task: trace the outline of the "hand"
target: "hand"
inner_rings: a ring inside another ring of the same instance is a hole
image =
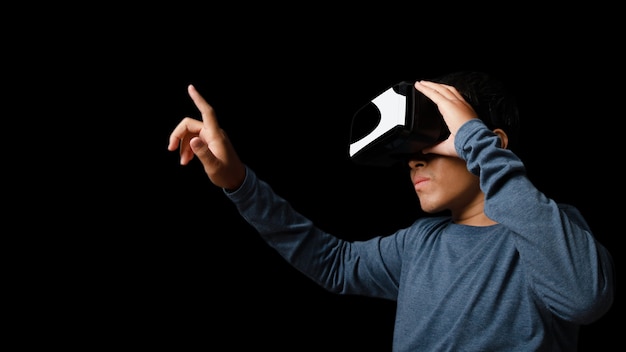
[[[231,190],[237,189],[243,183],[245,176],[245,166],[240,160],[225,131],[219,127],[214,110],[198,92],[193,85],[188,85],[188,92],[202,116],[202,121],[188,117],[184,118],[176,127],[171,134],[169,140],[168,150],[173,151],[180,147],[180,165],[186,165],[193,159],[194,155],[200,160],[208,177],[216,186]]]
[[[429,98],[436,104],[446,123],[451,134],[447,139],[431,147],[423,149],[423,154],[432,153],[451,156],[458,156],[454,143],[454,138],[461,125],[472,119],[477,118],[477,114],[469,103],[467,103],[460,93],[453,87],[448,85],[427,81],[416,81],[415,88]]]

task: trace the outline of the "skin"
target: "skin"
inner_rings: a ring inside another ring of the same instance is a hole
[[[421,207],[425,212],[432,213],[450,209],[452,219],[455,223],[474,226],[489,226],[497,223],[484,214],[484,195],[479,186],[479,178],[468,171],[465,161],[460,159],[454,147],[454,138],[459,128],[468,121],[477,117],[474,110],[454,87],[427,81],[415,82],[415,88],[421,92],[436,103],[451,133],[448,139],[430,148],[423,149],[423,155],[418,155],[409,161],[410,175],[420,202]],[[505,132],[499,128],[493,131],[500,137],[502,146],[506,147],[508,140]]]
[[[496,223],[484,214],[484,195],[479,186],[479,178],[468,171],[464,160],[460,159],[454,147],[454,137],[461,125],[472,119],[477,118],[474,110],[454,87],[429,81],[417,81],[414,87],[436,103],[451,133],[448,139],[432,147],[424,149],[421,155],[416,155],[409,160],[410,175],[423,210],[429,213],[450,210],[453,221],[460,224],[476,226],[488,226]],[[245,166],[239,158],[225,131],[219,127],[214,109],[198,92],[193,85],[188,85],[188,93],[203,117],[201,121],[187,116],[176,126],[169,138],[168,150],[173,151],[180,149],[180,163],[185,166],[196,156],[201,162],[208,177],[214,185],[233,191],[242,185],[245,177]],[[507,143],[506,134],[501,130],[497,129],[493,131],[500,136],[504,148]]]

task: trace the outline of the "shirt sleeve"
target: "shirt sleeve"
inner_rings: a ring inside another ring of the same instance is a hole
[[[524,165],[513,152],[500,147],[499,138],[477,118],[462,125],[455,138],[455,146],[460,157],[466,161],[469,171],[479,176],[481,188],[485,194],[485,214],[510,229],[512,233],[531,286],[549,309],[562,318],[586,325],[601,317],[610,307],[613,301],[614,281],[614,266],[610,253],[594,237],[588,225],[577,209],[570,205],[558,204],[538,190],[527,177]]]
[[[347,241],[327,233],[314,225],[312,221],[299,213],[283,198],[274,192],[268,184],[256,176],[252,169],[246,168],[246,177],[240,188],[232,192],[224,190],[225,194],[231,199],[244,219],[257,230],[261,237],[287,261],[301,272],[330,292],[341,294],[354,294],[394,300],[396,298],[401,267],[400,255],[402,240],[401,236],[382,236],[356,242]]]

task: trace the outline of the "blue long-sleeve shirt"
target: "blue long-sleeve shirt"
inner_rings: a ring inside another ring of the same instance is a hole
[[[478,119],[465,123],[457,132],[455,143],[459,156],[467,162],[468,169],[480,177],[480,185],[485,194],[485,214],[499,224],[483,227],[454,224],[449,217],[424,217],[390,235],[376,237],[363,241],[346,241],[325,233],[278,195],[249,168],[243,186],[233,192],[226,192],[244,218],[291,264],[327,290],[340,294],[355,294],[397,301],[393,343],[393,351],[576,351],[579,325],[591,323],[607,312],[613,301],[613,263],[609,252],[595,240],[585,220],[575,207],[556,203],[537,190],[527,177],[523,163],[510,151],[498,147],[498,138]]]

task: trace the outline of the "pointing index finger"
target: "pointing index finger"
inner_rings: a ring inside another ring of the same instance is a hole
[[[205,128],[211,131],[215,131],[219,129],[219,125],[216,118],[214,110],[210,104],[204,99],[191,83],[188,87],[188,92],[190,96],[199,110],[202,116],[203,124]]]

